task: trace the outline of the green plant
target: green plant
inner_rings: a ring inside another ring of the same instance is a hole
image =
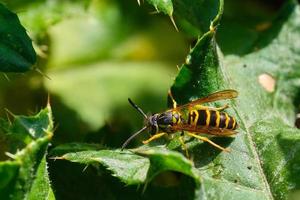
[[[45,88],[54,94],[53,111],[57,123],[65,122],[57,135],[53,128],[52,112],[49,104],[36,115],[29,117],[13,115],[13,121],[1,120],[1,152],[8,152],[9,160],[0,161],[0,198],[27,199],[57,198],[82,199],[86,198],[121,199],[127,198],[134,199],[181,199],[297,199],[299,195],[300,150],[299,145],[300,131],[294,127],[295,113],[299,111],[300,63],[300,7],[297,1],[286,1],[275,18],[266,22],[258,18],[246,21],[235,20],[239,17],[243,19],[245,13],[235,14],[232,21],[226,12],[223,19],[223,1],[197,0],[183,1],[179,0],[159,1],[148,0],[149,4],[175,21],[178,27],[191,37],[198,35],[197,41],[186,57],[185,63],[181,66],[171,87],[171,91],[180,105],[219,90],[231,88],[239,91],[239,97],[229,102],[228,113],[236,117],[240,127],[235,138],[213,138],[216,143],[231,148],[231,153],[221,152],[208,144],[186,138],[187,145],[192,156],[190,160],[185,157],[176,133],[172,140],[160,140],[147,145],[139,146],[140,137],[131,145],[136,147],[121,151],[119,147],[133,129],[128,126],[137,128],[140,124],[130,125],[123,113],[129,112],[121,106],[127,95],[137,97],[142,101],[144,97],[138,97],[139,86],[137,82],[147,85],[147,91],[157,91],[156,95],[160,97],[166,94],[168,82],[165,75],[171,71],[161,62],[154,63],[154,67],[148,68],[149,63],[141,63],[135,59],[131,62],[123,62],[137,52],[130,42],[121,45],[121,50],[114,46],[129,36],[132,30],[124,28],[124,33],[100,31],[118,27],[124,27],[117,7],[132,9],[125,3],[112,3],[96,1],[77,1],[72,4],[66,0],[62,5],[53,3],[48,11],[43,3],[29,5],[42,12],[49,11],[53,25],[64,18],[64,14],[71,17],[71,21],[63,21],[61,26],[70,28],[77,24],[84,27],[86,22],[72,18],[72,9],[77,9],[76,14],[85,19],[89,18],[82,6],[91,5],[88,9],[101,24],[90,26],[104,35],[99,38],[91,32],[89,45],[96,41],[103,42],[103,46],[94,47],[83,55],[76,49],[63,52],[59,43],[54,43],[52,47],[59,55],[47,62],[49,75],[54,80],[44,80]],[[42,33],[46,32],[58,41],[63,42],[57,33],[58,28],[49,28],[45,22],[33,23],[29,14],[24,14],[23,18],[29,27],[39,27],[35,30],[37,41],[44,42]],[[20,70],[19,64],[13,67],[7,65],[1,70],[5,72]],[[168,55],[154,54],[153,59],[160,60],[168,60]],[[119,84],[118,80],[129,76],[134,84],[129,83]],[[113,119],[124,119],[123,123],[117,120],[112,120],[112,126],[105,122],[107,115]],[[151,101],[161,110],[166,109],[161,102]],[[28,49],[28,37],[22,32],[22,39],[27,41],[24,49]],[[147,50],[156,49],[163,54],[159,43]],[[80,83],[77,90],[72,89],[74,81]],[[162,49],[172,51],[171,42]],[[133,11],[127,22],[137,18]],[[101,63],[89,63],[97,58],[102,59]],[[153,31],[151,36],[159,36],[160,32]],[[47,150],[53,136],[53,147]],[[134,26],[142,27],[141,23],[137,20]],[[29,63],[33,64],[31,50],[30,56]],[[134,85],[132,92],[125,89]],[[15,27],[21,27],[15,19]],[[96,99],[85,104],[91,97]],[[117,133],[129,132],[122,136]],[[234,27],[228,31],[227,26]],[[25,69],[31,69],[29,64]],[[103,90],[96,92],[99,87]],[[220,105],[217,101],[214,106]]]

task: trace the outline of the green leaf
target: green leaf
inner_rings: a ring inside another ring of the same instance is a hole
[[[49,177],[47,170],[46,156],[44,156],[39,165],[36,173],[36,177],[33,182],[32,185],[32,186],[28,194],[28,199],[45,199],[54,200],[55,198],[54,194],[51,187]]]
[[[128,185],[135,184],[139,184],[144,182],[146,178],[147,171],[149,167],[149,160],[140,156],[133,154],[129,152],[120,152],[108,150],[102,150],[98,151],[84,151],[72,153],[68,153],[58,158],[61,159],[69,160],[69,161],[88,165],[95,164],[101,164],[108,168],[107,169],[111,171],[114,176],[118,177],[120,180]]]
[[[231,146],[232,152],[230,153],[222,153],[218,156],[215,149],[207,148],[208,144],[203,144],[201,149],[196,146],[193,153],[195,156],[194,161],[203,176],[201,184],[201,190],[205,198],[209,198],[209,196],[217,191],[213,188],[218,188],[219,191],[240,191],[230,194],[235,198],[239,198],[240,195],[245,196],[246,199],[251,199],[258,196],[265,198],[266,196],[263,191],[256,191],[251,194],[254,189],[258,190],[262,188],[264,184],[261,178],[254,178],[259,176],[259,166],[252,166],[255,161],[252,152],[245,154],[244,152],[249,151],[248,147],[244,145],[245,135],[240,133],[235,139]],[[223,79],[222,72],[220,68],[216,50],[216,44],[214,38],[214,32],[210,31],[202,36],[198,41],[196,45],[191,51],[186,62],[182,67],[172,87],[172,93],[179,104],[187,103],[193,99],[199,98],[213,92],[223,89],[224,85],[226,81]],[[229,194],[217,192],[220,198],[224,198]],[[238,140],[240,144],[236,147],[234,145]],[[251,165],[251,170],[247,169]],[[233,184],[227,184],[231,182]],[[229,140],[226,144],[228,145]]]
[[[32,65],[36,62],[36,54],[32,46],[32,42],[26,33],[26,30],[22,26],[16,14],[13,13],[1,4],[0,5],[0,26],[1,24],[0,33],[0,56],[1,54],[0,63],[0,71],[5,72],[25,72],[32,69]]]
[[[300,45],[297,41],[300,36],[300,6],[290,0],[282,9],[277,19],[272,23],[272,27],[260,37],[258,41],[252,44],[253,51],[241,57],[234,55],[223,56],[217,48],[214,37],[214,32],[210,31],[202,36],[190,53],[186,62],[182,67],[172,87],[172,91],[175,98],[179,103],[186,103],[194,99],[202,97],[219,90],[231,88],[239,91],[239,97],[231,102],[231,108],[226,111],[236,118],[240,125],[239,132],[233,140],[218,140],[221,145],[230,147],[232,151],[228,154],[208,147],[206,143],[193,148],[194,162],[203,177],[200,188],[202,198],[208,198],[224,199],[228,198],[239,199],[286,199],[294,192],[299,190],[300,181],[297,175],[300,171],[296,166],[300,165],[299,157],[300,149],[298,144],[300,135],[300,131],[294,128],[295,112],[298,108],[299,85]],[[261,74],[275,80],[274,91],[266,88],[265,84],[273,85],[261,79]]]
[[[182,173],[189,176],[193,178],[198,185],[199,183],[199,177],[196,170],[195,169],[192,162],[186,158],[181,154],[174,151],[170,151],[164,148],[156,147],[154,148],[139,148],[132,151],[140,155],[148,157],[150,159],[151,165],[147,177],[148,175],[148,182],[150,181],[156,176],[160,173],[164,171],[174,171]]]
[[[208,94],[213,91],[216,91],[220,89],[224,83],[220,74],[220,69],[218,65],[218,61],[216,49],[216,45],[214,37],[215,31],[210,31],[204,34],[199,40],[186,59],[186,63],[181,67],[179,74],[176,78],[174,83],[171,89],[174,94],[174,98],[178,101],[179,104],[183,104],[188,102],[192,99],[198,98],[201,96],[197,96],[200,90],[204,94]]]
[[[91,165],[100,164],[105,166],[108,170],[112,172],[112,175],[116,177],[126,184],[128,185],[137,184],[141,184],[146,182],[150,182],[153,178],[159,174],[164,171],[176,171],[191,177],[194,178],[195,182],[199,183],[198,175],[193,166],[192,163],[181,154],[177,152],[172,151],[159,147],[154,148],[144,148],[134,149],[133,151],[136,155],[129,151],[110,150],[90,151],[83,151],[65,154],[54,159],[62,159],[70,161],[87,165]]]
[[[50,155],[51,157],[61,155],[66,153],[75,152],[85,151],[90,150],[88,151],[95,150],[99,150],[103,148],[101,145],[97,144],[83,143],[78,143],[75,142],[71,143],[65,143],[56,147],[55,148],[51,150]]]
[[[28,117],[26,116],[21,116],[13,115],[15,121],[11,122],[7,122],[7,125],[1,127],[2,129],[1,137],[7,138],[8,141],[10,141],[8,149],[9,153],[5,153],[13,159],[0,162],[0,195],[1,199],[22,199],[26,198],[31,199],[55,199],[51,188],[47,170],[46,159],[46,153],[48,145],[52,137],[53,126],[52,117],[50,106],[40,111],[37,115]]]

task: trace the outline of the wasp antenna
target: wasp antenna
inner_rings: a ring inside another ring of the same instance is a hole
[[[134,103],[133,102],[129,97],[128,99],[129,103],[139,112],[143,115],[145,119],[148,119],[147,115],[145,114],[141,108],[140,108]]]
[[[127,146],[129,142],[139,134],[143,132],[143,131],[147,129],[147,126],[144,126],[144,127],[135,133],[124,142],[121,148],[121,151],[123,151],[123,149]]]

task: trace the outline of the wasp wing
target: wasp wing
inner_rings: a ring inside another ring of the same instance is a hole
[[[179,110],[196,106],[197,105],[205,103],[212,102],[220,100],[236,98],[238,96],[238,92],[235,90],[223,90],[211,94],[205,97],[201,98],[198,99],[183,105],[177,107],[176,110]]]

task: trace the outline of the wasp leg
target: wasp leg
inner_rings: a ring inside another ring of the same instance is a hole
[[[143,144],[147,144],[152,141],[161,137],[167,133],[162,132],[164,133],[158,133],[154,135],[150,138],[147,140],[143,141]]]
[[[169,89],[168,94],[172,101],[173,105],[174,110],[176,107],[177,109],[177,103],[174,98],[171,92],[171,89],[170,91]]]
[[[216,111],[221,111],[227,109],[229,106],[229,104],[225,104],[225,105],[221,107],[216,107],[218,108],[214,107],[210,107],[201,105],[198,105],[194,106],[194,108],[199,109],[206,109]]]
[[[183,136],[181,136],[180,135],[179,140],[182,146],[182,149],[185,150],[186,156],[188,159],[189,157],[189,155],[187,147],[185,143],[184,144]]]
[[[226,152],[230,152],[230,150],[222,147],[210,140],[209,138],[201,136],[188,132],[187,133],[188,135],[196,138],[205,142],[207,142],[214,146],[215,147],[221,150]]]

